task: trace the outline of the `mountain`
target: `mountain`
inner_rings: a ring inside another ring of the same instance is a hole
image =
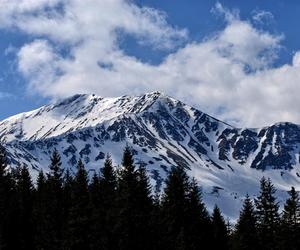
[[[271,177],[278,190],[279,201],[285,200],[286,192],[292,185],[300,189],[300,126],[290,123],[277,123],[268,127],[251,129],[234,127],[164,94],[157,92],[154,92],[139,96],[124,96],[116,98],[104,98],[94,95],[76,95],[53,104],[47,105],[35,110],[10,117],[0,123],[0,138],[7,149],[11,167],[26,163],[32,170],[32,175],[36,176],[40,168],[48,170],[49,158],[55,147],[61,154],[64,166],[72,169],[80,157],[90,171],[98,170],[103,164],[105,154],[110,153],[116,164],[120,163],[123,149],[127,144],[133,148],[136,163],[145,165],[150,176],[152,185],[159,191],[163,186],[163,181],[172,165],[180,165],[185,167],[190,175],[196,178],[203,188],[204,198],[210,209],[216,203],[221,207],[226,215],[233,218],[237,216],[242,200],[247,192],[251,195],[258,194],[259,180],[262,176]]]

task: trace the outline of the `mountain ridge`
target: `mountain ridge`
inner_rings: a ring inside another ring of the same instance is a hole
[[[62,156],[63,165],[67,168],[73,168],[80,157],[90,171],[97,171],[103,164],[105,154],[110,152],[115,162],[120,162],[123,148],[127,145],[132,147],[137,165],[145,165],[151,180],[151,184],[159,191],[163,186],[163,182],[171,165],[181,165],[187,169],[190,175],[194,176],[203,188],[205,198],[211,207],[217,202],[229,216],[234,217],[234,213],[228,206],[229,202],[235,205],[237,211],[245,194],[257,191],[259,178],[263,176],[271,177],[281,193],[281,197],[285,197],[285,192],[292,185],[300,188],[300,163],[300,126],[292,123],[282,122],[261,128],[236,128],[158,91],[138,96],[124,96],[112,98],[105,98],[94,95],[76,95],[42,107],[38,109],[11,117],[0,122],[0,139],[7,149],[11,167],[26,163],[32,170],[33,177],[37,174],[37,170],[42,169],[46,171],[49,165],[49,159],[52,151],[57,148]]]

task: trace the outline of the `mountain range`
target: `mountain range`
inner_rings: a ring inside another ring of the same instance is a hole
[[[180,101],[159,92],[153,92],[138,96],[124,96],[113,98],[105,98],[94,95],[75,95],[32,111],[13,116],[0,122],[0,139],[2,143],[6,147],[10,166],[14,167],[21,164],[27,164],[34,179],[40,169],[47,171],[50,161],[50,156],[55,148],[60,152],[62,158],[63,166],[74,170],[77,161],[81,158],[89,172],[97,171],[102,167],[106,154],[110,153],[115,164],[120,164],[124,147],[128,145],[132,148],[136,165],[145,165],[155,192],[160,191],[164,185],[164,180],[172,166],[177,165],[185,167],[188,173],[198,181],[203,191],[203,198],[210,210],[217,203],[229,218],[236,218],[243,199],[247,193],[252,196],[259,192],[259,181],[262,176],[270,177],[278,190],[277,194],[279,202],[283,202],[290,187],[300,188],[300,126],[289,122],[278,123],[262,128],[236,128]]]

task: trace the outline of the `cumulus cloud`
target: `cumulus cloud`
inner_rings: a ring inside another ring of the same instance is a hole
[[[41,95],[55,97],[62,97],[77,93],[94,93],[104,96],[114,96],[126,94],[136,94],[148,91],[159,90],[189,103],[217,117],[239,126],[262,126],[281,120],[291,121],[300,123],[300,114],[297,109],[300,104],[299,98],[300,60],[299,52],[295,53],[292,63],[275,68],[273,64],[281,47],[282,35],[275,35],[257,28],[248,20],[241,20],[237,10],[231,11],[225,8],[218,2],[212,12],[223,17],[226,23],[225,28],[199,42],[189,41],[187,30],[168,25],[166,14],[155,9],[137,6],[132,1],[118,0],[89,0],[85,1],[73,0],[32,1],[24,0],[19,8],[13,5],[0,15],[5,15],[8,19],[5,27],[13,27],[38,38],[30,43],[24,45],[17,54],[19,70],[28,80],[30,91],[35,91]],[[154,49],[169,50],[169,53],[159,65],[152,65],[127,54],[120,47],[120,34],[128,34],[134,36],[140,44],[146,44]],[[7,6],[21,0],[11,0],[6,2]]]

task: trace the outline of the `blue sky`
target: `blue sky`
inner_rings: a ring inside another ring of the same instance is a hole
[[[138,0],[134,1],[112,0],[87,1],[84,7],[78,0],[38,0],[34,2],[23,0],[11,0],[0,7],[0,27],[1,31],[0,48],[0,119],[25,111],[29,111],[57,98],[62,98],[75,93],[94,93],[104,96],[115,96],[125,94],[138,94],[157,89],[198,107],[204,111],[239,126],[260,126],[283,120],[300,123],[300,115],[296,106],[300,92],[299,66],[300,58],[297,54],[300,49],[300,39],[298,28],[300,21],[300,2],[295,0],[254,1],[168,0],[161,1],[151,0]]]

